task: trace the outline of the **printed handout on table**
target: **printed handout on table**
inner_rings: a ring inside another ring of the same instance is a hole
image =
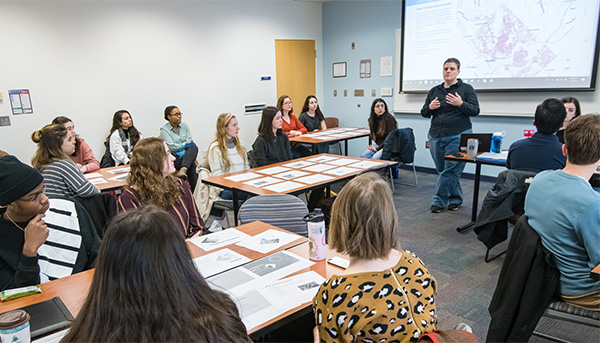
[[[280,193],[284,193],[297,188],[303,187],[303,185],[299,183],[291,181],[285,181],[285,182],[273,184],[268,186],[265,186],[264,189],[265,189]]]
[[[249,258],[229,249],[226,248],[194,259],[193,261],[196,267],[202,275],[206,278],[247,263],[251,261]]]
[[[335,165],[321,164],[317,164],[313,165],[302,169],[314,172],[321,172],[328,169],[336,168],[336,166]]]
[[[305,161],[297,161],[295,162],[290,163],[283,165],[283,166],[291,168],[301,168],[312,165],[313,163]]]
[[[122,167],[124,168],[120,168],[108,171],[109,173],[113,174],[117,174],[128,173],[130,171],[130,167]]]
[[[244,183],[248,185],[257,187],[261,187],[282,181],[283,180],[271,177],[263,177],[261,178],[252,180]]]
[[[343,158],[335,160],[326,162],[326,163],[340,166],[358,162],[361,160]]]
[[[363,169],[375,167],[376,166],[381,165],[384,163],[377,161],[360,161],[360,162],[347,165],[347,167],[359,168]]]
[[[319,156],[306,160],[310,162],[321,163],[326,162],[334,160],[336,160],[340,157],[338,157],[323,155],[324,156]],[[303,169],[308,169],[306,168],[305,168]]]
[[[118,181],[126,181],[128,176],[128,174],[123,174],[119,175],[109,178],[109,180]]]
[[[95,172],[91,173],[83,174],[86,179],[91,179],[101,177],[103,176],[101,174],[97,172]]]
[[[283,167],[279,166],[275,166],[275,167],[268,168],[260,170],[257,170],[257,172],[264,174],[271,175],[287,171],[291,170],[288,168]]]
[[[246,172],[248,173],[244,173],[225,177],[224,178],[231,181],[235,182],[239,182],[248,180],[259,177],[262,177],[262,175],[251,172]]]
[[[295,181],[302,182],[308,184],[312,184],[321,182],[325,182],[330,180],[335,179],[335,177],[327,175],[319,174],[314,174],[307,176],[296,179]]]
[[[309,174],[309,173],[297,170],[290,170],[290,171],[274,175],[271,176],[289,180],[299,177],[305,176]]]
[[[309,303],[317,292],[319,287],[325,279],[315,272],[311,271],[260,286],[234,298],[237,305],[240,310],[240,317],[248,329],[253,328],[286,312],[305,303]]]
[[[89,182],[95,185],[98,184],[104,183],[108,183],[109,182],[102,178],[96,178],[94,179],[90,179]]]
[[[206,251],[210,251],[227,245],[236,243],[251,237],[248,235],[234,228],[228,229],[189,239],[191,242],[200,248]]]
[[[294,273],[310,266],[315,263],[287,251],[280,251],[248,263],[214,276],[207,279],[212,288],[216,289],[225,290],[233,294],[240,295],[254,288],[262,282],[270,282]]]
[[[326,135],[323,135],[314,137],[313,138],[321,140],[326,140],[333,139],[332,136]]]
[[[300,236],[293,234],[274,229],[270,229],[238,243],[237,245],[266,254],[267,253],[283,246],[301,237]]]
[[[360,169],[344,167],[339,167],[339,168],[327,170],[322,173],[340,176],[346,175],[352,173],[356,173],[360,172]]]

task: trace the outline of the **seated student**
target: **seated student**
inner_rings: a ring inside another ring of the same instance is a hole
[[[565,143],[564,138],[564,132],[569,123],[574,119],[581,115],[581,110],[580,105],[578,99],[571,97],[564,97],[560,100],[564,105],[566,112],[566,116],[564,121],[562,125],[556,134],[560,142],[564,144]]]
[[[281,112],[276,108],[272,106],[268,106],[263,109],[262,116],[258,131],[258,136],[253,145],[253,152],[258,167],[281,162],[291,160],[292,154],[290,144],[287,135],[282,130],[282,119]],[[319,204],[323,196],[324,188],[319,188],[312,191],[309,197],[307,206],[310,212]]]
[[[282,131],[286,133],[290,137],[295,137],[307,133],[307,130],[304,126],[293,113],[292,101],[290,97],[286,95],[279,96],[277,103],[277,109],[281,112],[282,118]],[[292,143],[291,145],[293,158],[298,158],[311,155],[311,151],[306,147],[300,144]]]
[[[0,158],[0,238],[0,290],[34,285],[83,271],[90,268],[95,258],[100,242],[90,218],[77,202],[64,199],[49,199],[44,192],[43,177],[38,171],[22,163],[14,156],[8,155]]]
[[[551,169],[551,170],[562,169],[565,165],[566,159],[562,152],[562,145],[555,134],[557,130],[561,127],[566,115],[565,107],[560,100],[552,98],[544,100],[541,104],[537,106],[533,124],[537,127],[537,132],[530,138],[522,139],[511,144],[508,154],[506,165],[508,169],[524,170],[538,172]]]
[[[122,212],[145,205],[155,205],[169,212],[177,224],[177,226],[186,238],[206,233],[205,224],[201,218],[194,198],[189,187],[181,180],[171,175],[175,172],[174,158],[162,138],[152,137],[139,141],[132,152],[130,163],[130,172],[127,182],[128,186],[120,195],[117,204],[117,212]]]
[[[372,103],[370,115],[368,120],[370,132],[369,138],[370,142],[367,149],[362,153],[360,157],[365,158],[380,159],[383,152],[383,148],[386,137],[397,127],[397,122],[394,117],[389,111],[387,105],[383,99],[377,98]]]
[[[140,132],[134,127],[132,117],[127,110],[118,110],[113,116],[113,121],[111,129],[105,143],[116,166],[129,164],[131,152],[136,143],[143,138]]]
[[[259,167],[292,159],[292,155],[291,148],[288,137],[282,130],[282,114],[278,109],[272,106],[268,106],[263,109],[258,131],[258,135],[252,146],[257,165]]]
[[[350,266],[345,270],[334,274],[322,284],[313,300],[313,306],[318,335],[321,342],[379,342],[384,341],[407,342],[437,329],[436,293],[438,285],[423,263],[414,253],[401,250],[398,235],[398,219],[389,185],[375,173],[366,173],[356,177],[346,184],[333,204],[328,242],[331,248],[350,257]]]
[[[216,127],[216,139],[209,146],[207,154],[207,159],[213,176],[245,170],[249,168],[246,150],[241,143],[238,136],[239,130],[238,122],[235,116],[230,113],[224,113],[218,116]],[[231,200],[233,199],[231,190],[221,190],[219,195],[222,199]]]
[[[600,281],[594,281],[590,276],[590,271],[600,263],[600,194],[592,189],[588,182],[600,162],[600,114],[588,114],[579,117],[570,123],[565,132],[565,144],[562,149],[567,158],[566,167],[561,170],[543,171],[536,175],[527,192],[525,203],[525,211],[530,225],[540,236],[542,245],[552,253],[557,267],[560,272],[560,291],[565,302],[591,310],[600,311]]]
[[[198,148],[194,142],[188,125],[182,122],[182,113],[177,106],[167,106],[164,111],[164,119],[168,121],[160,130],[160,137],[164,140],[175,159],[175,168],[179,170],[177,177],[188,181],[192,191],[194,191],[197,183],[198,177],[195,164],[198,153]]]
[[[312,132],[327,129],[324,116],[319,107],[317,98],[313,95],[309,95],[305,100],[302,110],[302,112],[299,117],[299,121],[305,126],[308,132]],[[329,153],[329,143],[321,143],[317,145],[318,153]]]
[[[235,304],[227,294],[211,289],[195,266],[183,237],[177,233],[176,226],[169,214],[153,206],[148,206],[118,216],[112,221],[99,252],[91,287],[84,303],[63,342],[246,342],[250,341]]]
[[[100,163],[87,143],[81,138],[77,134],[74,129],[74,124],[70,118],[63,116],[58,116],[53,119],[52,124],[63,124],[67,129],[69,134],[75,136],[75,152],[69,156],[77,165],[82,172],[83,173],[92,172],[98,170],[100,167]]]
[[[45,126],[40,130],[33,132],[31,138],[34,142],[38,144],[38,148],[32,160],[32,166],[43,174],[47,195],[52,198],[57,197],[89,197],[99,193],[99,189],[87,180],[81,171],[77,166],[68,156],[72,154],[75,150],[75,143],[73,135],[70,135],[64,125],[56,124],[50,124]]]

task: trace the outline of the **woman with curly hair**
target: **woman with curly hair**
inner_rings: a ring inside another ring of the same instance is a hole
[[[147,205],[155,205],[169,212],[186,238],[201,234],[207,233],[205,226],[197,208],[196,203],[189,187],[181,180],[171,175],[175,172],[174,158],[162,138],[153,137],[139,141],[132,152],[130,163],[130,172],[127,182],[128,186],[119,197],[117,204],[117,210],[121,212]]]
[[[109,149],[111,157],[114,161],[115,165],[125,165],[129,163],[132,149],[142,137],[141,133],[134,127],[132,117],[127,110],[118,110],[113,116],[113,123],[109,134],[105,142],[105,146]]]
[[[45,126],[40,130],[33,132],[31,138],[33,142],[37,143],[38,148],[32,160],[32,166],[40,172],[43,176],[46,189],[46,195],[51,198],[62,197],[82,197],[87,198],[99,193],[98,189],[86,179],[80,169],[68,156],[72,154],[75,150],[75,142],[73,134],[70,134],[63,124],[50,124]]]
[[[239,130],[238,121],[234,115],[230,113],[224,113],[218,116],[216,127],[216,139],[209,146],[207,155],[207,159],[213,176],[245,170],[249,168],[246,150],[240,141],[238,136]],[[232,192],[229,190],[222,190],[219,195],[223,199],[232,200]]]
[[[100,167],[100,163],[87,143],[75,133],[74,124],[71,119],[65,116],[58,116],[53,119],[52,124],[60,124],[64,125],[68,132],[74,136],[75,140],[75,152],[69,156],[76,164],[83,173],[92,172],[98,170]]]
[[[68,334],[63,338],[61,342],[251,342],[234,302],[227,294],[212,289],[196,268],[183,238],[176,231],[176,224],[167,213],[152,205],[114,217],[107,231],[99,251],[92,283],[86,299]]]

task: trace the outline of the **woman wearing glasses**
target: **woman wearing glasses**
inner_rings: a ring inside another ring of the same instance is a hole
[[[164,119],[168,121],[160,130],[160,136],[165,142],[175,158],[175,168],[178,169],[177,177],[188,181],[192,191],[195,189],[198,178],[195,163],[198,152],[198,148],[194,142],[192,136],[189,126],[181,121],[183,114],[177,106],[172,105],[166,107],[164,111]]]

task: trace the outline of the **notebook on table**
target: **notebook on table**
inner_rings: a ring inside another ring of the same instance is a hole
[[[470,133],[466,134],[461,134],[460,141],[460,152],[467,152],[467,145],[468,139],[474,138],[479,140],[478,147],[478,152],[489,152],[491,148],[492,133]]]
[[[26,311],[30,316],[30,326],[31,338],[33,339],[57,330],[69,327],[74,319],[72,315],[59,297],[56,297],[49,300],[27,306],[19,309]]]

